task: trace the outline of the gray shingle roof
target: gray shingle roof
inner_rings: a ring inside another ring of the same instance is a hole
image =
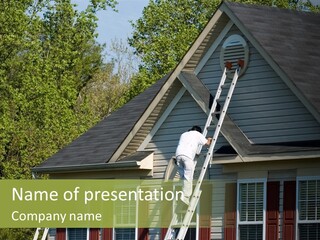
[[[266,52],[287,75],[293,83],[318,112],[320,112],[320,80],[319,76],[320,48],[320,14],[282,9],[272,7],[238,4],[240,3],[224,2],[237,18],[259,43]]]
[[[32,170],[40,173],[42,169],[66,166],[70,167],[73,166],[106,163],[111,157],[140,118],[158,92],[161,88],[168,77],[168,74],[141,94],[137,96],[122,107],[104,119],[57,153]]]

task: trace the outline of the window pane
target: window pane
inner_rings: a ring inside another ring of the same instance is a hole
[[[309,201],[315,201],[316,197],[316,181],[308,181],[307,197]]]
[[[263,235],[262,234],[262,224],[258,224],[260,225],[241,225],[239,226],[239,230],[240,240],[262,240]]]
[[[300,181],[299,184],[299,201],[302,201],[308,199],[306,198],[307,196],[307,181]]]
[[[302,240],[311,240],[320,239],[320,223],[316,224],[299,224],[299,239]]]
[[[247,219],[247,203],[240,203],[240,221],[246,221]]]
[[[246,202],[248,197],[247,194],[248,189],[247,188],[247,184],[241,184],[240,187],[240,201],[242,202]]]
[[[249,183],[248,186],[248,199],[247,199],[249,203],[254,203],[256,198],[256,188],[255,183]]]
[[[257,208],[256,213],[256,221],[263,221],[263,200],[262,202],[258,202],[256,205],[256,210]]]
[[[315,220],[315,212],[316,210],[315,205],[315,201],[308,201],[307,212],[307,216],[308,220]]]
[[[299,204],[299,219],[302,220],[306,220],[307,216],[306,213],[306,209],[307,205],[306,201],[301,201]]]

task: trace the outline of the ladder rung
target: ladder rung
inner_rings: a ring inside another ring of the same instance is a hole
[[[212,114],[212,115],[216,115],[221,114],[221,111],[214,111]]]
[[[222,85],[220,86],[223,88],[230,87],[232,82],[226,82]]]

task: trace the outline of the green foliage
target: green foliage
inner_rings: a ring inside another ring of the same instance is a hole
[[[103,62],[102,54],[104,47],[96,42],[97,11],[108,7],[115,8],[116,0],[92,0],[85,11],[78,12],[69,0],[44,0],[40,1],[26,0],[15,1],[5,0],[0,2],[0,149],[0,179],[26,179],[31,178],[31,168],[38,165],[82,133],[99,120],[92,108],[89,103],[78,104],[80,93],[106,68]],[[30,239],[34,231],[29,229],[0,229],[0,239]]]
[[[20,228],[12,229],[5,229],[1,228],[0,231],[0,240],[15,240],[28,239],[32,239],[31,235],[32,237],[33,233],[34,235],[35,229],[18,229]]]
[[[78,106],[78,98],[81,90],[104,65],[102,55],[104,47],[95,42],[97,22],[96,12],[109,6],[114,7],[115,1],[92,1],[84,12],[77,12],[69,0],[43,1],[1,1],[0,6],[0,26],[1,30],[0,45],[0,177],[7,179],[31,178],[30,169],[45,160],[95,123],[98,119],[88,114],[87,105]]]

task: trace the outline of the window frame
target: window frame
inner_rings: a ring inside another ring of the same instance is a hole
[[[320,176],[300,176],[296,178],[296,212],[295,229],[296,229],[295,234],[296,239],[300,238],[299,237],[299,224],[320,224],[320,219],[318,220],[300,220],[299,201],[299,193],[300,188],[299,188],[301,180],[302,181],[320,181]]]
[[[240,226],[243,225],[255,225],[262,224],[262,240],[266,240],[266,216],[267,186],[267,179],[265,178],[256,178],[252,179],[238,179],[237,182],[237,195],[236,214],[237,214],[236,219],[236,239],[239,240],[240,236]],[[246,184],[248,183],[263,183],[263,217],[262,221],[240,221],[240,185],[242,184]]]
[[[138,226],[137,228],[139,209],[139,201],[136,201],[135,204],[129,205],[129,208],[135,207],[134,208],[132,212],[128,211],[131,213],[135,212],[134,213],[134,222],[127,223],[125,224],[121,223],[121,225],[127,225],[128,227],[123,228],[126,229],[134,229],[135,236],[134,237],[135,240],[138,240]],[[117,227],[113,227],[112,230],[112,238],[116,240],[116,231]],[[114,221],[114,226],[116,226],[117,222],[117,218],[115,214],[113,217]],[[123,211],[123,205],[121,205],[121,211]]]

